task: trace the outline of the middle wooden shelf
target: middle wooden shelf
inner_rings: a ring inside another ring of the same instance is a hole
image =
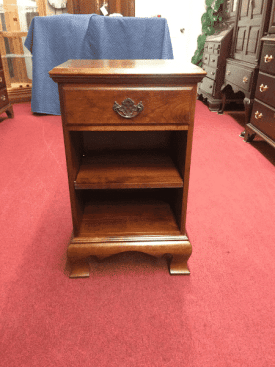
[[[127,189],[150,188],[179,188],[183,187],[183,180],[178,170],[168,152],[159,150],[130,150],[126,151],[116,150],[108,150],[106,151],[93,152],[90,154],[84,155],[74,184],[75,189]]]

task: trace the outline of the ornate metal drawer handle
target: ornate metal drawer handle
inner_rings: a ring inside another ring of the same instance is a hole
[[[5,95],[1,95],[1,97],[0,97],[2,101],[5,101],[6,100],[6,96]]]
[[[231,73],[231,71],[229,69],[227,72],[227,75],[230,75]]]
[[[4,78],[0,77],[0,83],[4,80],[2,79]]]
[[[273,56],[272,55],[268,56],[270,55],[265,55],[264,59],[265,61],[265,63],[271,62],[273,58]]]
[[[263,114],[258,111],[256,111],[255,114],[255,118],[257,119],[261,119],[263,115]]]
[[[243,77],[243,83],[247,83],[248,82],[248,78],[247,77]]]
[[[120,106],[115,100],[113,107],[113,110],[116,112],[121,116],[125,118],[132,118],[138,115],[144,108],[144,107],[141,101],[136,105],[135,105],[133,100],[129,98],[128,98],[124,100]]]
[[[262,83],[259,88],[260,92],[264,92],[269,88],[266,84],[265,87]]]

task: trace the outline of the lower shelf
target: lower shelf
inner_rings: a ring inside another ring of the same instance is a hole
[[[153,235],[181,235],[174,215],[169,204],[163,201],[154,200],[138,201],[133,200],[121,201],[114,201],[92,202],[86,204],[79,232],[77,237],[99,237],[101,238],[113,236]]]
[[[190,274],[189,270],[187,266],[187,262],[192,252],[192,248],[190,243],[186,234],[181,233],[177,224],[176,219],[169,203],[159,200],[122,200],[119,196],[118,200],[106,201],[107,200],[87,202],[85,206],[83,216],[77,236],[73,236],[68,247],[68,259],[71,266],[70,278],[89,277],[89,257],[94,256],[100,259],[116,254],[129,251],[142,252],[146,254],[158,257],[169,254],[169,268],[170,274]]]

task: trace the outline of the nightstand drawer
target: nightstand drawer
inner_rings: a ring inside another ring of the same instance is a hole
[[[269,75],[263,74],[260,71],[258,78],[255,97],[260,100],[269,105],[275,108],[275,77]]]
[[[249,91],[251,86],[251,82],[252,76],[253,71],[251,69],[251,71],[233,64],[227,64],[226,69],[225,75],[225,79],[230,82],[237,85],[243,89]]]
[[[253,110],[251,116],[250,123],[254,125],[256,127],[261,131],[272,139],[275,140],[275,109],[269,107],[255,100],[254,104],[253,105]]]
[[[9,103],[8,96],[6,88],[5,88],[1,90],[0,91],[0,108],[4,107],[5,106]]]
[[[271,74],[275,74],[275,44],[268,43],[264,43],[261,55],[260,66],[260,70],[263,72]]]
[[[132,125],[189,124],[191,120],[190,111],[190,106],[194,98],[195,89],[191,86],[181,87],[131,87],[127,86],[105,87],[100,87],[80,85],[69,85],[63,87],[63,97],[66,114],[66,123],[69,125],[85,125],[83,126],[96,125]]]

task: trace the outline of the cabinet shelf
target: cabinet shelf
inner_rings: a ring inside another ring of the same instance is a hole
[[[183,181],[176,167],[171,158],[166,152],[154,151],[138,151],[124,151],[96,152],[91,155],[84,156],[78,174],[74,183],[76,189],[117,189],[150,188],[178,188],[183,187]]]
[[[85,206],[83,215],[78,234],[78,237],[107,237],[114,236],[118,237],[122,236],[145,235],[181,235],[173,213],[169,203],[159,200],[120,200],[102,201],[97,201],[87,202]]]

